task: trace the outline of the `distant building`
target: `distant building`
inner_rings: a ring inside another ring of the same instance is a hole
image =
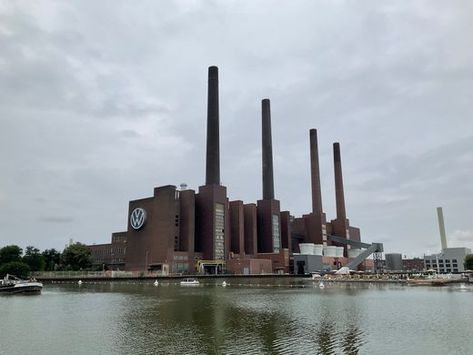
[[[412,259],[403,259],[402,262],[403,271],[410,272],[420,272],[424,270],[425,269],[424,260],[425,259],[419,258],[414,258]]]
[[[464,259],[467,254],[471,254],[471,249],[467,248],[447,248],[442,250],[442,252],[438,254],[428,255],[424,256],[425,267],[427,270],[432,269],[439,273],[463,272],[465,271],[463,263]]]
[[[386,262],[385,263],[385,269],[388,271],[401,271],[403,270],[402,259],[402,255],[398,253],[387,253],[386,255],[385,253],[385,258]]]
[[[125,265],[126,245],[127,240],[126,237],[126,233],[122,232],[112,233],[112,242],[109,244],[99,244],[87,246],[91,252],[92,265],[98,269],[106,267],[113,270],[124,270]]]

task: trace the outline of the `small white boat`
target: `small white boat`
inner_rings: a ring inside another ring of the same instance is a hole
[[[184,279],[186,280],[182,280],[180,283],[181,286],[197,286],[199,285],[199,281],[194,279]]]
[[[325,286],[323,282],[321,281],[320,280],[319,287],[320,288],[324,288]]]
[[[221,285],[222,287],[226,287],[228,284],[227,285],[226,281],[223,281]]]
[[[79,286],[81,286],[83,282],[81,281],[83,280],[79,280],[78,283]]]
[[[21,293],[34,294],[40,294],[43,287],[42,283],[38,282],[34,279],[26,280],[22,280],[12,275],[7,274],[4,278],[0,280],[0,294],[17,294]]]
[[[158,280],[154,280],[156,281],[152,284],[156,287],[160,285],[159,284]]]

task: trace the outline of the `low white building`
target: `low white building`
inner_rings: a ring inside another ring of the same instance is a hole
[[[441,253],[437,254],[428,255],[424,256],[424,264],[426,270],[433,269],[438,273],[463,272],[465,271],[463,263],[464,263],[464,259],[467,254],[471,254],[471,249],[467,248],[444,248]]]

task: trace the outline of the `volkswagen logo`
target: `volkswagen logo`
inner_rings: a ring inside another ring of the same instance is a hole
[[[142,208],[135,208],[132,212],[130,218],[130,223],[133,229],[137,230],[141,228],[144,224],[146,219],[146,211]]]

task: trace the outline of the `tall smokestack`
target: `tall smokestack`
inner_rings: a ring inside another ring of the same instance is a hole
[[[207,123],[207,141],[206,164],[206,185],[220,185],[219,148],[219,108],[218,85],[218,69],[215,65],[208,68],[208,100]]]
[[[342,220],[345,224],[346,218],[346,214],[344,194],[343,183],[342,171],[340,149],[340,143],[333,143],[334,163],[335,180],[336,196],[336,200],[337,220]]]
[[[311,176],[312,198],[312,212],[315,214],[322,214],[322,208],[321,189],[320,182],[319,161],[318,152],[317,129],[310,129],[310,149],[311,171]]]
[[[437,207],[437,211],[439,228],[440,233],[442,250],[447,248],[447,244],[445,228],[444,221],[443,212],[442,207]]]
[[[270,99],[263,99],[262,102],[262,160],[263,190],[263,200],[270,200],[274,199],[273,165],[272,148],[271,126],[270,103]]]

